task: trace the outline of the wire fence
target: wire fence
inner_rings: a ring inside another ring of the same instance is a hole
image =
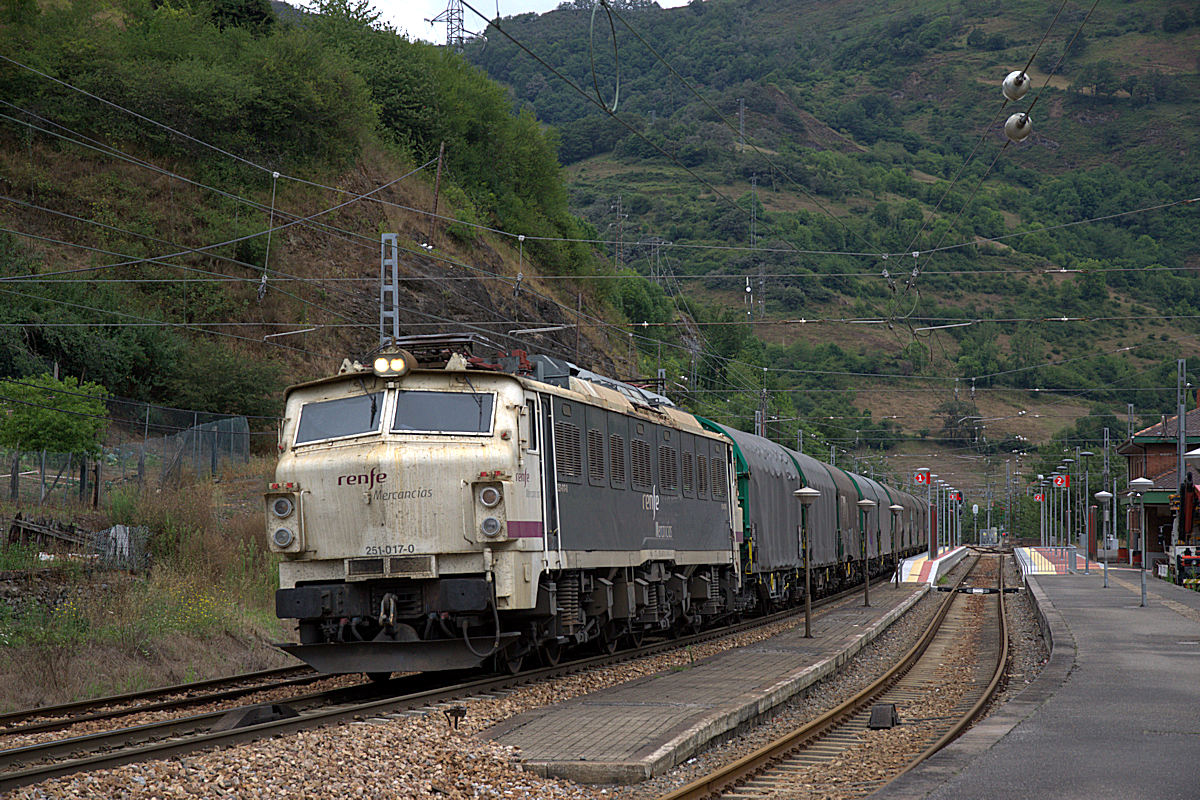
[[[251,446],[250,424],[246,416],[221,415],[120,399],[107,400],[109,423],[100,455],[92,456],[36,451],[0,450],[0,496],[23,507],[30,505],[99,505],[104,494],[115,489],[178,485],[218,473],[226,464],[249,462]]]

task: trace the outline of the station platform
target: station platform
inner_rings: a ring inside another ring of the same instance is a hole
[[[905,559],[900,565],[899,570],[902,582],[915,583],[934,584],[960,561],[967,554],[967,548],[960,546],[955,547],[944,547],[940,549],[935,559],[930,559],[927,553]]]
[[[1014,555],[1017,559],[1023,573],[1027,575],[1041,575],[1068,574],[1070,570],[1069,547],[1021,547],[1014,549]],[[1086,572],[1103,569],[1103,562],[1085,558],[1087,557],[1081,552],[1076,554],[1075,572]]]
[[[588,783],[629,784],[659,775],[743,726],[749,725],[801,691],[830,674],[881,633],[929,590],[927,585],[879,584],[871,589],[872,607],[863,607],[861,597],[851,597],[813,613],[812,639],[805,639],[802,611],[796,627],[748,646],[715,654],[677,671],[666,671],[611,687],[563,703],[522,713],[484,732],[482,736],[519,748],[524,768],[544,775]]]
[[[1109,568],[1109,588],[1103,588],[1102,571],[1093,566],[1091,574],[1032,575],[1026,580],[1052,648],[1051,657],[1036,680],[959,739],[916,768],[872,796],[897,800],[910,798],[996,800],[1018,797],[1085,798],[1089,800],[1171,799],[1200,798],[1200,715],[1200,680],[1200,594],[1150,577],[1146,607],[1140,607],[1140,577],[1137,570]]]

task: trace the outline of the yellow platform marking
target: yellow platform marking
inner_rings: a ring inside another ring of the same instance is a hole
[[[1057,574],[1058,570],[1054,564],[1034,548],[1020,548],[1026,555],[1031,567],[1031,574]]]

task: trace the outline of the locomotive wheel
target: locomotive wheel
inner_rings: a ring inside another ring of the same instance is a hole
[[[539,648],[539,656],[544,666],[550,667],[557,666],[560,662],[562,658],[564,647],[555,639],[550,639],[542,644]]]
[[[600,651],[605,654],[612,655],[618,648],[620,639],[622,635],[622,629],[614,622],[611,621],[601,626],[598,642]]]
[[[494,668],[497,673],[505,675],[515,675],[520,672],[524,662],[524,653],[508,656],[503,653],[497,653],[494,659]]]
[[[631,626],[625,633],[631,647],[636,648],[641,647],[644,640],[644,634],[643,630],[634,628]]]

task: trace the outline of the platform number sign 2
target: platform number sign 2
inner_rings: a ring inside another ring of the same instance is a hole
[[[1060,488],[1069,488],[1070,484],[1070,475],[1057,475],[1053,477],[1053,486]]]

